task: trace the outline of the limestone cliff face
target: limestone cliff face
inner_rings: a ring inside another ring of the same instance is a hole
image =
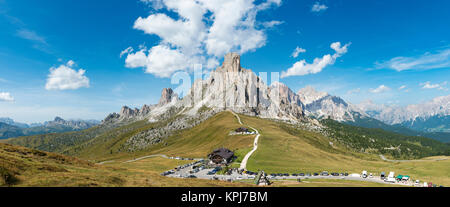
[[[161,93],[161,97],[159,102],[158,104],[159,106],[163,106],[171,102],[173,98],[177,98],[177,96],[171,88],[164,88]]]
[[[159,103],[151,106],[144,105],[142,109],[132,109],[128,107],[123,107],[119,115],[120,119],[147,119],[156,121],[168,114],[181,113],[191,116],[196,116],[200,108],[207,107],[216,112],[227,110],[232,110],[236,112],[253,116],[258,116],[264,118],[281,119],[297,121],[304,118],[304,107],[299,96],[290,90],[286,85],[279,83],[273,84],[269,87],[263,80],[250,70],[241,67],[241,60],[239,55],[235,53],[230,53],[225,56],[223,64],[214,71],[212,71],[207,79],[203,80],[196,80],[187,95],[180,100],[177,94],[170,88],[163,89]]]
[[[210,74],[209,78],[205,80],[199,80],[195,82],[190,92],[182,101],[182,105],[194,107],[187,113],[195,114],[197,109],[204,106],[218,110],[232,110],[236,112],[254,116],[259,116],[264,118],[287,119],[297,120],[303,117],[303,112],[302,105],[297,95],[289,89],[291,97],[286,97],[287,87],[281,84],[270,88],[263,80],[250,70],[241,67],[240,62],[240,56],[235,53],[230,53],[225,56],[223,64]]]

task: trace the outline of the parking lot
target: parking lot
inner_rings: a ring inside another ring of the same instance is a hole
[[[196,162],[180,166],[173,170],[167,171],[161,175],[170,177],[185,178],[191,178],[228,181],[230,182],[244,180],[252,180],[256,177],[256,172],[250,172],[250,171],[242,173],[238,172],[238,170],[232,170],[231,174],[217,174],[218,170],[212,167],[210,168],[205,168],[205,165],[201,164],[205,161],[201,160],[194,161]],[[351,174],[346,172],[336,173],[335,172],[329,173],[325,171],[324,172],[308,173],[299,173],[289,174],[285,173],[269,174],[266,176],[271,180],[297,180],[299,181],[311,179],[339,179],[352,181],[371,182],[396,185],[411,186],[423,187],[423,183],[416,183],[411,180],[407,181],[403,181],[387,182],[379,176],[371,175],[363,176],[359,174],[353,173]]]

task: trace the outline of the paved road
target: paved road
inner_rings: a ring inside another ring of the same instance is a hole
[[[388,159],[383,155],[379,154],[381,155],[379,155],[382,160],[392,162],[416,162],[431,161],[438,161],[447,160],[447,158],[430,159],[426,160],[392,160]]]
[[[252,175],[243,174],[239,174],[235,171],[230,175],[208,175],[208,172],[213,169],[204,169],[196,173],[189,173],[193,168],[191,166],[186,168],[178,170],[174,174],[166,175],[169,177],[185,178],[190,175],[194,175],[198,179],[219,180],[232,181],[247,180],[251,180],[256,177]],[[268,178],[273,181],[276,180],[296,180],[300,178],[303,181],[311,180],[316,179],[326,179],[343,180],[356,181],[367,182],[371,182],[385,184],[401,185],[406,186],[413,186],[412,182],[406,183],[390,183],[386,182],[378,177],[366,178],[350,176],[320,176],[322,175],[316,176],[277,176],[273,177],[269,175]]]
[[[246,170],[246,167],[248,160],[253,153],[257,150],[258,146],[258,141],[260,136],[259,131],[254,128],[250,126],[247,126],[250,128],[255,131],[256,135],[255,140],[254,138],[253,149],[249,152],[247,153],[243,159],[240,165],[240,169],[242,169]],[[240,117],[234,112],[230,110],[229,110],[238,120],[239,124],[244,125],[241,121]]]
[[[124,163],[129,163],[137,161],[144,159],[155,157],[169,158],[168,156],[161,154],[157,154],[153,155],[150,155],[134,159],[123,162]]]

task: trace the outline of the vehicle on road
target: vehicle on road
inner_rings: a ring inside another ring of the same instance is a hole
[[[385,180],[386,178],[385,172],[381,172],[380,177],[381,180]]]
[[[419,186],[420,182],[419,180],[416,180],[415,183],[416,186]]]
[[[362,171],[361,177],[363,178],[367,178],[368,176],[367,171],[363,170],[365,171]]]
[[[319,175],[324,176],[329,176],[329,173],[326,171],[324,171]]]
[[[386,180],[385,178],[385,182],[395,183],[396,181],[395,177],[393,176],[395,176],[394,172],[390,172],[387,178]]]
[[[300,173],[299,176],[305,176],[305,173]]]
[[[319,173],[314,173],[314,176],[319,176]]]

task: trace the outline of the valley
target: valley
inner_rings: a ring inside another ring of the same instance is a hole
[[[169,159],[165,157],[205,158],[210,151],[218,147],[226,147],[237,151],[243,151],[234,162],[242,161],[243,157],[251,149],[255,135],[246,135],[230,136],[229,132],[241,125],[232,112],[225,111],[217,114],[203,123],[190,129],[183,130],[170,137],[163,143],[157,144],[143,151],[131,153],[115,153],[104,156],[108,152],[93,154],[79,154],[80,159],[44,152],[40,153],[34,150],[2,144],[2,156],[1,166],[18,179],[14,186],[253,186],[242,181],[229,182],[213,180],[178,178],[165,177],[160,174],[177,166],[193,162],[188,160]],[[409,175],[415,179],[425,180],[444,185],[450,185],[450,159],[441,156],[438,160],[431,158],[422,158],[420,162],[392,162],[384,161],[376,154],[355,152],[337,143],[330,144],[330,139],[316,132],[301,130],[295,136],[288,132],[282,127],[285,123],[239,114],[240,119],[244,125],[254,126],[261,134],[258,143],[258,147],[248,160],[247,169],[251,171],[264,170],[267,174],[276,173],[323,172],[321,171],[359,173],[364,169],[370,172],[393,171]],[[375,186],[384,184],[362,184],[355,181],[331,180],[313,180],[301,183],[294,183],[290,179],[274,181],[274,186]],[[93,164],[103,162],[101,165]]]

